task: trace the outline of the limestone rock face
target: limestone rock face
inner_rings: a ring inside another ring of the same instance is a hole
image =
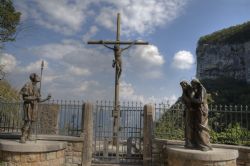
[[[232,78],[239,80],[248,81],[246,82],[250,83],[250,38],[249,41],[247,41],[243,43],[228,44],[222,43],[212,43],[208,44],[200,43],[197,48],[196,50],[197,60],[197,78],[201,79],[215,79],[223,77],[227,77]]]

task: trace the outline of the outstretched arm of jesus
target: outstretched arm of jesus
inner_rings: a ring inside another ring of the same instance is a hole
[[[106,47],[113,50],[115,49],[112,47],[110,47],[104,43],[105,42],[101,40],[101,43]]]
[[[134,41],[128,46],[122,49],[122,51],[123,51],[129,48],[135,44],[136,42],[136,40]]]

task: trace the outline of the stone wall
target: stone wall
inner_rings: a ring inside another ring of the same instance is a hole
[[[82,154],[83,142],[74,142],[68,141],[67,144],[65,152],[65,160],[66,166],[77,166],[81,164],[82,160]]]
[[[57,141],[66,142],[65,157],[65,166],[77,166],[82,163],[82,154],[84,138],[82,137],[63,136],[61,136],[57,135],[38,135],[38,139],[42,140],[53,141]]]
[[[182,141],[167,140],[161,139],[154,139],[153,143],[152,156],[153,154],[152,158],[154,166],[160,166],[164,164],[164,166],[167,166],[167,158],[168,160],[167,147],[170,145],[184,145],[184,142]],[[219,148],[228,149],[238,150],[239,154],[239,156],[237,159],[237,166],[250,166],[250,147],[242,146],[227,145],[217,144],[213,144],[214,149],[215,148]]]
[[[166,151],[167,143],[167,141],[159,140],[155,140],[153,141],[152,150],[152,163],[156,166],[160,166],[162,165],[167,166],[167,163],[168,155]]]
[[[38,134],[58,134],[59,130],[58,131],[59,115],[59,105],[55,104],[40,104],[39,107],[38,114],[39,112],[38,125]]]

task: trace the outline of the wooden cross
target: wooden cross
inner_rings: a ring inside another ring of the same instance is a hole
[[[113,60],[113,65],[111,66],[115,67],[115,102],[113,114],[114,119],[113,126],[113,145],[117,145],[119,144],[118,134],[120,126],[120,115],[119,96],[119,80],[122,70],[122,57],[121,55],[122,51],[126,50],[127,49],[133,45],[148,45],[148,42],[136,41],[120,41],[120,13],[118,13],[117,16],[117,25],[116,40],[114,41],[105,41],[101,40],[97,41],[88,41],[88,44],[99,44],[103,45],[108,48],[113,50],[114,52],[115,60]],[[120,48],[120,45],[128,45],[128,46],[124,48]],[[113,45],[113,47],[107,46],[109,45]],[[117,146],[117,147],[118,148],[120,146]]]

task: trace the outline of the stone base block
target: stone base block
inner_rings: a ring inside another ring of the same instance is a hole
[[[167,147],[168,160],[168,166],[236,166],[236,160],[238,156],[238,151],[236,150],[215,148],[211,151],[204,152],[199,150],[186,149],[182,146],[178,145],[175,145]]]
[[[0,140],[0,165],[7,166],[27,166],[25,165],[32,166],[64,166],[65,164],[65,152],[66,144],[62,142],[52,141],[29,141],[24,144],[19,143],[19,140]]]

